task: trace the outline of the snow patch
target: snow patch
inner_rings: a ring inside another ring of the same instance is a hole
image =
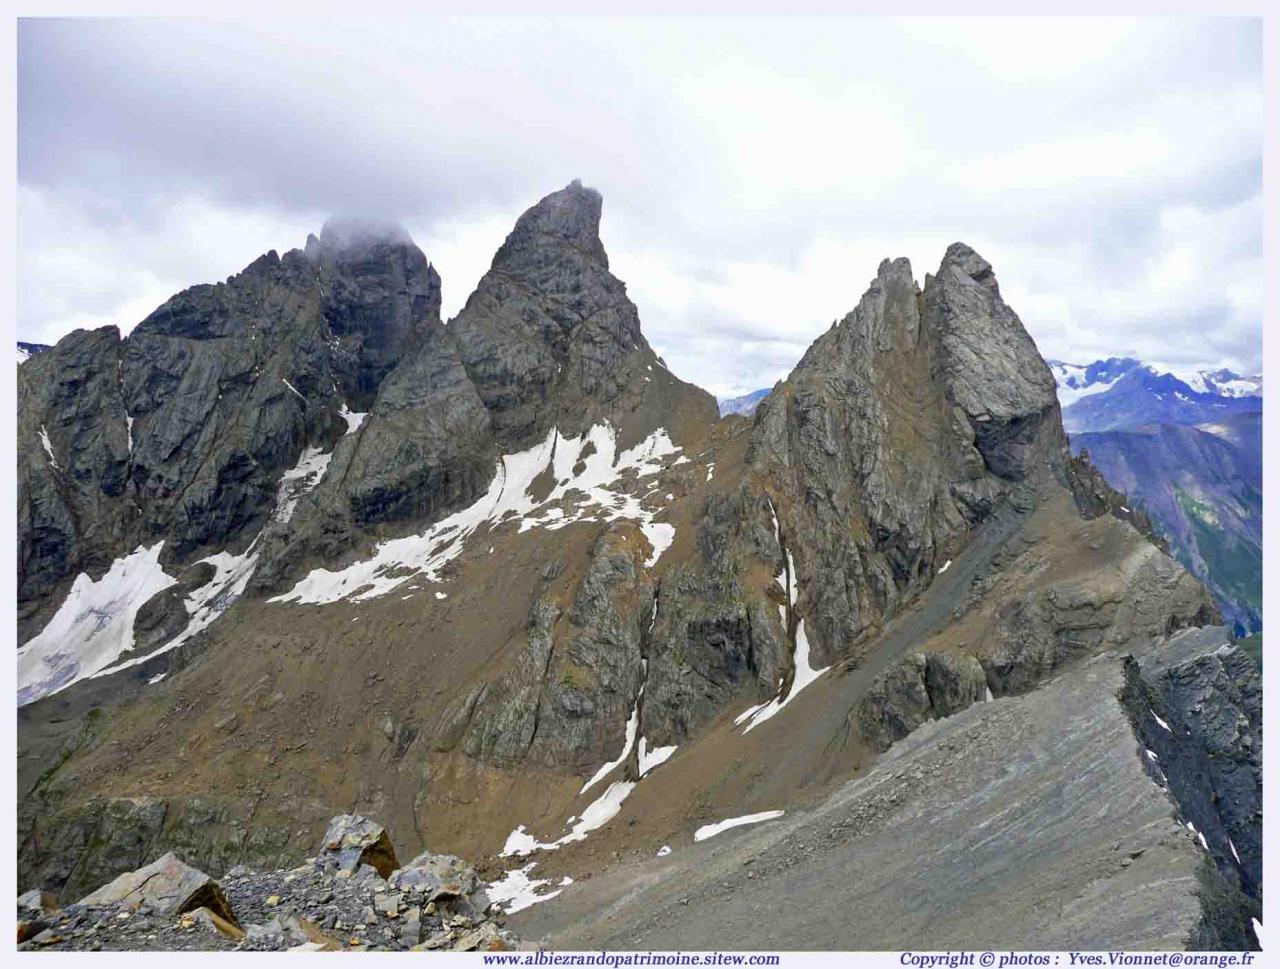
[[[947,559],[944,563],[938,570],[938,575],[944,574],[950,567],[952,563],[952,559]]]
[[[47,431],[44,425],[42,424],[39,432],[42,444],[50,463],[54,470],[60,470],[60,467],[55,457]]]
[[[470,506],[446,517],[421,534],[382,542],[371,558],[337,571],[314,569],[288,592],[269,601],[323,604],[349,598],[358,602],[388,593],[412,575],[437,581],[440,569],[459,554],[470,536],[482,525],[492,526],[519,519],[521,532],[537,526],[553,530],[584,519],[610,521],[626,518],[654,528],[655,511],[643,508],[638,497],[620,489],[622,476],[634,473],[640,477],[661,472],[664,460],[679,452],[664,429],[657,430],[634,448],[618,453],[616,431],[610,424],[599,424],[579,438],[565,438],[552,428],[544,441],[527,450],[500,458],[487,493]],[[556,483],[545,499],[537,500],[529,493],[534,481],[547,471]],[[662,529],[646,534],[658,549],[654,537],[662,538]]]
[[[550,879],[534,879],[529,877],[529,872],[536,867],[537,862],[532,862],[523,868],[507,871],[503,878],[487,885],[486,890],[491,902],[508,914],[513,914],[535,904],[549,900],[560,894],[559,890],[541,893],[537,889],[550,884]]]
[[[712,481],[715,469],[715,463],[713,462],[708,465],[705,479],[708,483]]]
[[[349,410],[345,402],[341,406],[339,414],[347,424],[347,430],[345,433],[349,435],[356,432],[361,426],[367,416],[367,413],[354,413]]]
[[[241,596],[256,567],[258,557],[257,546],[261,536],[259,534],[244,552],[237,555],[224,550],[199,561],[214,566],[214,576],[204,585],[192,592],[183,603],[189,617],[186,628],[158,649],[144,656],[121,663],[103,670],[93,676],[105,676],[136,665],[176,648],[207,628]]]
[[[281,377],[282,381],[288,389],[290,391],[301,400],[305,401],[305,397],[285,378]]]
[[[668,845],[663,845],[658,851],[656,856],[660,858],[671,854],[672,848]]]
[[[694,842],[699,842],[710,838],[732,828],[754,824],[784,816],[784,810],[775,810],[729,819],[700,827],[694,833]]]
[[[147,680],[147,685],[154,685],[160,683],[167,677],[167,673],[163,672],[152,677]]]
[[[1087,383],[1086,367],[1069,364],[1055,364],[1051,368],[1057,386],[1056,391],[1061,407],[1065,409],[1085,397],[1105,392],[1115,385],[1120,378],[1104,382]]]
[[[617,758],[602,765],[595,774],[584,784],[579,793],[584,793],[590,788],[627,760],[635,741],[639,726],[640,712],[640,701],[643,694],[645,684],[642,680],[632,711],[625,729],[624,745]],[[646,680],[647,678],[647,663],[646,665]]]
[[[749,732],[760,724],[772,718],[796,698],[801,692],[824,674],[829,668],[815,669],[810,666],[810,648],[803,619],[797,623],[794,662],[795,671],[791,688],[785,697],[779,696],[764,704],[751,708],[736,719],[735,725],[749,719],[743,733]]]
[[[307,447],[303,449],[295,466],[284,472],[279,482],[276,508],[272,518],[276,523],[285,524],[290,520],[298,502],[302,496],[311,491],[323,478],[333,454],[320,452],[320,449]]]
[[[645,523],[640,526],[643,533],[650,543],[653,549],[645,564],[645,568],[652,568],[663,554],[672,545],[675,534],[675,529],[673,525],[666,523]]]
[[[65,600],[41,632],[18,650],[17,704],[24,705],[101,671],[134,647],[134,624],[138,610],[153,596],[174,584],[175,580],[161,569],[159,559],[163,545],[162,540],[149,548],[141,546],[127,556],[116,560],[102,577],[95,581],[84,572],[77,576]]]
[[[1159,726],[1167,732],[1173,733],[1168,724],[1153,711],[1151,711],[1153,717]]]
[[[1192,371],[1169,371],[1169,374],[1188,386],[1192,391],[1202,394],[1212,393],[1202,372]],[[1184,395],[1174,392],[1181,400],[1189,400]]]
[[[677,749],[677,745],[648,749],[646,740],[642,735],[639,740],[638,755],[638,772],[640,777],[646,776],[649,772],[667,761]]]
[[[554,850],[565,844],[584,840],[590,832],[602,827],[618,814],[625,799],[636,786],[634,782],[616,781],[598,798],[586,808],[567,834],[552,842],[544,843],[525,831],[524,825],[520,826],[507,837],[501,856],[526,855],[535,850]]]
[[[126,420],[127,440],[129,453],[132,454],[133,446],[133,438],[132,429],[134,422],[134,418],[126,413]]]

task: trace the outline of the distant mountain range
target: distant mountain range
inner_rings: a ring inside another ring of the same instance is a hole
[[[1057,361],[1048,361],[1058,385],[1058,396],[1063,409],[1064,426],[1069,434],[1122,428],[1155,422],[1191,425],[1219,419],[1228,414],[1261,411],[1262,376],[1243,377],[1229,370],[1201,371],[1162,371],[1131,358],[1111,358],[1083,366]]]
[[[48,345],[17,341],[17,361],[19,364],[24,362],[34,355],[50,349]]]
[[[719,413],[721,417],[734,414],[749,416],[754,413],[758,405],[770,392],[770,388],[763,388],[741,396],[730,398],[718,398]]]
[[[1074,454],[1084,451],[1113,487],[1127,494],[1132,503],[1148,514],[1176,557],[1205,582],[1239,635],[1261,630],[1262,496],[1261,476],[1262,376],[1243,377],[1229,370],[1162,372],[1131,358],[1110,358],[1084,366],[1049,360]]]

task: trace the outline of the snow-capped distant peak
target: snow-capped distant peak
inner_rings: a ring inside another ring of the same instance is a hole
[[[1141,366],[1139,361],[1129,358],[1112,358],[1085,365],[1080,365],[1059,361],[1047,361],[1057,385],[1057,393],[1061,406],[1065,409],[1082,398],[1107,391],[1126,375]]]
[[[1180,400],[1189,401],[1183,389],[1191,394],[1224,397],[1261,396],[1263,391],[1262,376],[1243,377],[1225,368],[1216,370],[1166,367],[1146,364],[1131,358],[1111,358],[1086,365],[1080,365],[1057,361],[1047,361],[1057,384],[1058,399],[1065,410],[1083,398],[1107,392],[1129,374],[1143,374],[1144,380],[1153,379],[1162,386],[1160,395],[1173,392]]]
[[[1225,368],[1214,370],[1200,370],[1172,369],[1157,372],[1171,376],[1185,384],[1196,393],[1224,397],[1238,397],[1261,396],[1263,391],[1261,376],[1245,377]]]

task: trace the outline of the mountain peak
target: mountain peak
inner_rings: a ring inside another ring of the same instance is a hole
[[[991,264],[967,244],[957,241],[949,246],[942,261],[940,272],[952,267],[974,280],[991,286],[995,286],[995,277]]]
[[[495,264],[530,246],[560,243],[573,247],[604,268],[608,268],[608,260],[599,233],[603,201],[601,194],[594,189],[583,186],[579,179],[574,179],[568,186],[546,196],[522,214],[495,259]]]
[[[406,229],[398,223],[388,221],[352,216],[337,216],[326,219],[318,239],[313,235],[308,236],[306,250],[309,256],[323,253],[346,254],[368,250],[378,245],[384,245],[412,247],[414,243]]]

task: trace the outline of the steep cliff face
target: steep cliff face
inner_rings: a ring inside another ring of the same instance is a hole
[[[636,309],[626,295],[625,285],[610,273],[608,259],[598,233],[603,203],[599,193],[576,182],[544,199],[521,216],[461,312],[451,323],[463,363],[491,415],[496,442],[507,451],[519,450],[542,438],[553,424],[571,438],[606,420],[625,427],[622,446],[634,444],[641,427],[671,427],[675,401],[660,399],[671,379],[643,337]],[[695,406],[697,419],[704,424],[715,420],[715,401],[703,396]]]
[[[575,182],[523,214],[459,316],[439,321],[439,279],[397,229],[333,222],[303,250],[266,258],[226,284],[183,293],[128,336],[79,333],[22,366],[21,432],[37,442],[19,461],[26,512],[23,568],[29,624],[54,616],[20,653],[23,878],[67,885],[143,863],[136,846],[185,846],[190,860],[215,871],[237,859],[277,865],[338,809],[374,814],[402,841],[494,858],[551,857],[575,878],[620,852],[687,843],[693,823],[808,803],[869,769],[878,755],[921,726],[995,697],[1029,692],[1095,656],[1215,618],[1204,588],[1140,532],[1143,521],[1066,449],[1052,377],[980,255],[956,243],[920,289],[906,260],[885,261],[854,311],[823,335],[750,420],[718,420],[713,398],[673,376],[653,353],[600,241],[601,197]],[[60,433],[45,453],[40,435],[60,399]]]
[[[309,451],[328,452],[349,427],[342,414],[367,410],[383,377],[433,320],[438,325],[440,283],[424,256],[401,235],[369,226],[360,234],[327,226],[320,239],[311,238],[305,252],[269,253],[223,284],[194,286],[166,302],[122,340],[115,328],[73,334],[18,369],[21,452],[19,507],[20,577],[19,608],[23,640],[37,629],[78,572],[97,580],[110,564],[139,548],[163,540],[165,563],[176,569],[210,552],[243,544],[257,535],[279,505],[279,481]]]
[[[1003,303],[990,265],[965,245],[950,246],[937,273],[920,292],[906,260],[885,261],[856,309],[815,342],[790,377],[758,406],[750,458],[778,498],[784,530],[797,550],[802,605],[818,632],[818,655],[829,660],[849,654],[924,587],[965,542],[967,534],[1019,485],[1028,490],[1065,477],[1066,452],[1051,375],[1015,314]]]

